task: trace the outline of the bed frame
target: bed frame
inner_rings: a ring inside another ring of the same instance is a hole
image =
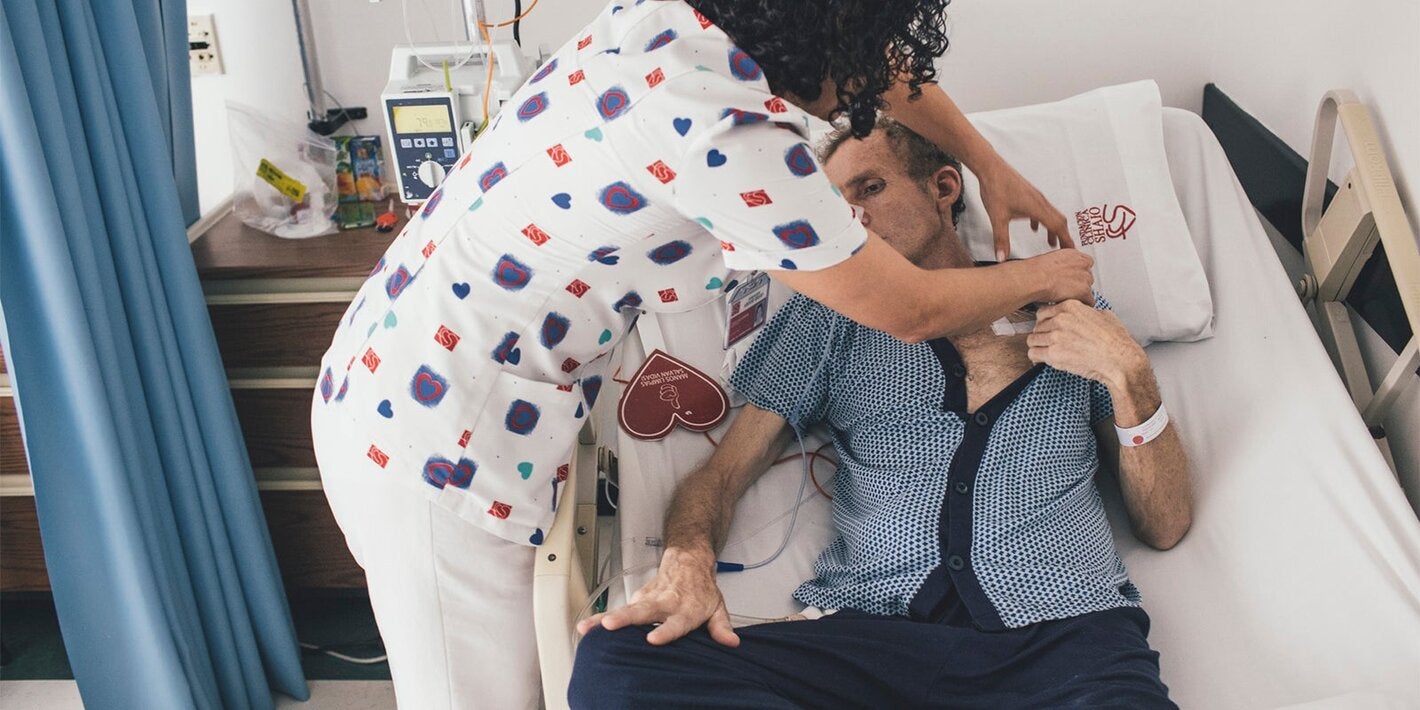
[[[1220,142],[1254,207],[1303,255],[1307,272],[1297,285],[1298,295],[1316,311],[1316,327],[1356,405],[1393,472],[1396,468],[1382,423],[1420,362],[1415,333],[1420,333],[1420,255],[1368,108],[1351,91],[1329,91],[1318,108],[1310,159],[1304,159],[1210,83],[1204,90],[1203,117]],[[1358,346],[1348,305],[1400,355],[1374,392]],[[1338,123],[1356,163],[1340,187],[1326,179]]]
[[[1254,205],[1306,255],[1309,271],[1298,292],[1322,314],[1321,333],[1359,410],[1394,471],[1383,429],[1378,426],[1420,362],[1415,334],[1420,331],[1420,253],[1407,221],[1367,109],[1348,91],[1331,91],[1320,107],[1310,165],[1210,84],[1205,90],[1204,117],[1217,136]],[[598,581],[595,577],[598,467],[593,422],[587,422],[564,490],[575,491],[577,504],[560,506],[550,536],[539,549],[534,576],[535,622],[546,709],[567,708],[564,690],[571,676],[573,653],[572,627],[587,601],[588,589]],[[1402,354],[1376,391],[1372,392],[1345,304],[1349,300],[1372,324]],[[1339,121],[1361,166],[1352,170],[1341,188],[1325,181],[1334,131]]]

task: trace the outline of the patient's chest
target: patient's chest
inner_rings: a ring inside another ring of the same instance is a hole
[[[957,344],[966,372],[967,411],[975,412],[1031,368],[1032,364],[1028,357],[1024,334],[1004,337],[989,333],[982,336],[961,339]]]

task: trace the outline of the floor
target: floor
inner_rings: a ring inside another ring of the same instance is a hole
[[[392,710],[395,706],[393,690],[389,681],[348,681],[316,680],[309,683],[312,695],[309,701],[303,703],[278,695],[275,707],[279,710]],[[8,710],[82,710],[83,706],[75,682],[70,680],[0,680],[0,706]]]
[[[12,593],[0,596],[0,638],[9,657],[0,670],[0,708],[7,710],[76,710],[83,707],[63,646],[51,596],[47,594]],[[350,656],[364,658],[384,654],[367,597],[362,592],[330,591],[293,596],[290,601],[294,623],[300,642],[327,647]],[[302,656],[303,671],[310,682],[312,699],[304,704],[278,695],[276,707],[316,710],[377,710],[395,707],[387,663],[352,664],[309,649]]]

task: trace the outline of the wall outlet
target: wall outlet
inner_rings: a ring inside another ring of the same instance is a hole
[[[213,15],[189,16],[188,26],[190,65],[190,71],[192,76],[224,74],[213,20]]]

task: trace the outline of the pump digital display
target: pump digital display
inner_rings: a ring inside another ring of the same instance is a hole
[[[453,129],[447,107],[443,105],[405,105],[392,107],[394,131],[400,134],[432,133],[452,133]]]

